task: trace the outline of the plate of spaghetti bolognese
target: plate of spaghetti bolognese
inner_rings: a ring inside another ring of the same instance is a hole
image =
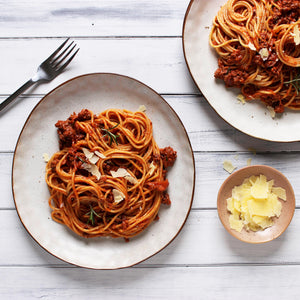
[[[300,102],[300,74],[298,70],[300,66],[300,2],[288,0],[271,1],[245,0],[220,0],[214,1],[192,0],[187,8],[183,28],[183,46],[186,63],[193,79],[199,89],[215,111],[227,122],[237,129],[248,135],[265,140],[280,142],[300,141],[300,122],[299,118]]]
[[[184,126],[175,112],[167,102],[151,88],[136,80],[122,75],[106,73],[94,73],[76,77],[62,84],[50,92],[38,103],[29,116],[21,132],[17,143],[13,162],[12,183],[15,205],[22,224],[37,243],[54,256],[64,261],[78,266],[95,269],[116,269],[132,266],[154,255],[167,246],[178,234],[184,225],[190,210],[194,193],[195,167],[191,145]]]

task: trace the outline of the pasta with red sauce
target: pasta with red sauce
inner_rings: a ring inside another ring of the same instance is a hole
[[[161,204],[171,205],[167,190],[169,183],[167,177],[167,168],[173,165],[178,154],[170,147],[159,149],[153,137],[152,123],[145,113],[140,111],[132,112],[127,110],[109,109],[97,115],[89,110],[85,109],[77,114],[73,113],[66,121],[59,121],[55,124],[58,132],[60,150],[53,155],[46,166],[46,180],[50,193],[49,203],[53,220],[68,227],[77,234],[83,237],[109,236],[114,238],[122,237],[126,240],[135,236],[147,228],[153,221],[158,219],[158,214]]]
[[[272,107],[275,112],[281,113],[287,108],[300,110],[300,73],[298,69],[300,65],[300,0],[229,0],[222,7],[215,17],[209,39],[211,45],[218,55],[218,68],[215,73],[215,77],[224,81],[227,87],[239,87],[246,100],[258,99],[268,106]]]

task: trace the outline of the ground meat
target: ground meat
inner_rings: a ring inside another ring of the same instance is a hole
[[[166,147],[162,149],[160,149],[160,155],[163,162],[164,169],[165,168],[166,168],[173,165],[175,161],[177,156],[177,152],[170,147]]]
[[[169,184],[169,183],[167,179],[163,180],[165,181],[160,181],[150,182],[147,184],[149,189],[152,190],[158,191],[162,192],[166,190]]]
[[[276,2],[276,6],[273,7],[273,12],[272,16],[270,20],[270,24],[272,25],[289,24],[298,21],[298,20],[300,16],[300,1],[298,0],[279,0],[277,1]]]
[[[87,109],[83,109],[78,115],[74,113],[65,121],[58,121],[55,125],[57,128],[57,130],[59,138],[59,145],[60,149],[64,149],[66,147],[71,147],[73,143],[81,139],[85,138],[85,133],[80,130],[77,125],[76,127],[76,121],[83,121],[91,119],[91,115],[89,111]]]
[[[279,94],[273,94],[269,95],[263,95],[261,96],[261,100],[268,106],[274,107],[273,108],[276,113],[280,113],[284,112],[284,105],[282,104],[281,97]]]
[[[161,163],[160,162],[160,154],[153,154],[152,157],[153,157],[153,161],[157,164]]]
[[[226,60],[227,64],[231,65],[234,64],[232,65],[240,64],[240,63],[243,58],[243,56],[240,50],[235,50],[235,52],[234,50]]]
[[[164,192],[162,195],[162,204],[169,205],[171,204],[170,198],[168,193]]]
[[[243,70],[241,66],[237,65],[238,66],[227,66],[227,60],[226,62],[219,58],[218,61],[219,68],[216,70],[214,75],[215,77],[224,81],[227,87],[238,87],[238,88],[242,87],[249,75],[245,68]]]
[[[118,167],[119,166],[117,166],[110,160],[105,160],[103,163],[102,168],[103,166],[103,170],[106,174],[110,174],[110,171],[117,171]]]
[[[224,80],[225,83],[227,87],[237,87],[239,88],[243,86],[245,82],[245,81],[249,75],[247,72],[241,70],[235,69],[231,69],[227,67],[223,68],[221,68],[217,69],[214,76],[216,78]]]
[[[82,109],[84,110],[81,110],[81,112],[79,112],[77,119],[79,121],[81,121],[90,120],[92,116],[91,115],[90,111],[86,109]]]

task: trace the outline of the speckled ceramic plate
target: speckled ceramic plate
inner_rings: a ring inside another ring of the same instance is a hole
[[[257,101],[252,101],[243,105],[237,99],[237,95],[241,92],[237,89],[227,89],[224,83],[219,80],[215,80],[214,73],[217,68],[217,57],[214,50],[210,47],[208,39],[214,17],[226,0],[215,0],[211,1],[203,0],[192,0],[189,5],[185,17],[183,29],[183,45],[186,62],[190,72],[196,84],[215,111],[227,122],[237,129],[249,135],[254,137],[272,141],[283,142],[300,141],[300,112],[289,110],[273,119],[265,106]]]
[[[32,111],[23,128],[17,143],[13,164],[13,192],[16,208],[22,223],[29,233],[42,247],[55,256],[69,263],[84,267],[98,269],[114,269],[127,267],[138,263],[152,256],[168,245],[177,235],[185,223],[191,207],[194,190],[195,171],[194,160],[190,142],[184,127],[177,115],[164,99],[150,88],[140,82],[128,77],[114,74],[95,73],[76,77],[59,86],[44,97]],[[85,239],[77,236],[66,227],[55,222],[51,218],[48,203],[49,193],[44,179],[45,171],[44,153],[51,155],[58,150],[58,141],[56,129],[54,125],[57,121],[67,119],[71,113],[78,112],[83,108],[88,108],[97,114],[108,108],[117,108],[135,111],[141,105],[146,105],[147,113],[153,123],[154,136],[160,148],[171,145],[177,152],[178,156],[176,162],[168,173],[169,185],[169,192],[172,203],[169,208],[161,207],[159,214],[160,219],[152,224],[142,233],[127,243],[122,239],[101,238]]]

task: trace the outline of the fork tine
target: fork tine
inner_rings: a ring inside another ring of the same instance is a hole
[[[45,61],[47,61],[52,60],[55,56],[64,46],[68,41],[70,39],[68,38],[52,53]]]
[[[74,41],[72,41],[58,56],[54,58],[51,62],[52,65],[59,59],[63,56],[66,51],[73,45]],[[72,50],[74,48],[73,46]],[[59,64],[58,62],[57,64]]]
[[[50,63],[52,64],[54,69],[57,69],[62,62],[70,55],[76,46],[76,43],[60,60],[55,63],[56,64]],[[55,62],[57,60],[56,58]]]
[[[68,65],[73,59],[80,49],[79,47],[72,56],[61,66],[57,69],[57,72],[59,72],[66,68]],[[74,46],[71,50],[76,46],[75,44]],[[67,56],[66,54],[65,58]]]

